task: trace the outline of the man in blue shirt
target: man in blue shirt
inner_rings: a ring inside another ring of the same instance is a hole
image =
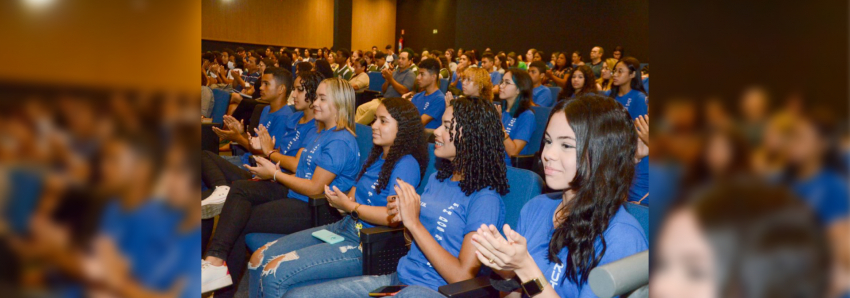
[[[440,66],[437,60],[429,58],[420,62],[419,67],[419,73],[416,78],[420,86],[426,89],[412,96],[411,102],[417,107],[421,116],[421,120],[426,129],[437,129],[441,124],[442,115],[445,110],[445,95],[439,88],[439,72]],[[406,96],[410,96],[408,93]]]
[[[545,64],[541,61],[534,61],[528,68],[528,73],[532,80],[533,86],[533,102],[540,106],[551,108],[554,104],[550,89],[542,84],[542,81],[545,76],[547,68]]]
[[[499,86],[502,80],[502,74],[499,72],[494,70],[495,62],[495,56],[491,53],[485,53],[482,58],[482,62],[481,67],[487,71],[490,74],[491,82],[493,86],[493,94],[498,95],[499,93]]]

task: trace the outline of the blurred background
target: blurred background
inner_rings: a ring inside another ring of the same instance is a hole
[[[0,296],[10,297],[198,297],[200,293],[200,273],[198,269],[200,228],[197,150],[200,142],[199,117],[200,95],[197,88],[196,61],[200,46],[200,0],[166,1],[151,0],[113,1],[12,0],[0,2],[0,91],[0,182]]]

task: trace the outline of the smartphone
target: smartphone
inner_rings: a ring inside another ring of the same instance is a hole
[[[249,159],[249,163],[251,167],[257,167],[257,162],[254,156],[252,154]]]
[[[397,294],[399,292],[407,286],[403,285],[400,285],[398,286],[384,286],[370,292],[369,295],[371,297],[378,297],[393,296]]]
[[[312,233],[312,237],[313,236],[327,243],[331,244],[335,244],[340,242],[343,241],[343,237],[340,236],[325,229],[324,229],[316,231]]]

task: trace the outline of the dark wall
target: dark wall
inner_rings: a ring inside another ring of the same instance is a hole
[[[417,52],[421,52],[422,48],[445,50],[455,45],[456,31],[456,16],[457,0],[435,0],[413,1],[397,0],[396,27],[394,47],[397,47],[397,42],[400,36],[400,30],[405,29],[404,42],[405,47],[411,47]],[[433,34],[434,29],[438,30],[438,34]],[[383,51],[384,44],[380,47]]]
[[[581,50],[584,61],[588,60],[591,47],[598,45],[605,49],[605,57],[609,57],[614,47],[618,45],[625,47],[627,55],[634,56],[644,63],[649,63],[649,1],[574,1],[545,0],[533,1],[498,0],[430,1],[407,1],[399,0],[397,8],[397,39],[400,29],[405,29],[405,45],[419,52],[422,47],[444,49],[450,47],[476,48],[482,51],[488,46],[497,51],[524,53],[531,47],[547,52]],[[435,37],[431,32],[435,27],[440,31]]]

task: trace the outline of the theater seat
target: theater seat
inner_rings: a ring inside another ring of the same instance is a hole
[[[382,85],[384,84],[385,80],[381,74],[381,72],[368,72],[369,80],[370,80],[368,89],[373,91],[382,92]]]
[[[231,93],[220,89],[212,89],[214,97],[214,105],[211,113],[212,123],[223,123],[223,117],[226,113],[229,105]]]
[[[560,87],[548,87],[550,90],[553,102],[557,102],[559,93],[561,92],[562,88]]]
[[[436,162],[436,158],[434,154],[434,150],[435,148],[433,143],[428,143],[429,162],[425,172],[421,180],[420,184],[417,188],[417,193],[421,195],[424,191],[428,180],[432,174],[436,172],[436,168],[435,164]]]
[[[361,124],[357,123],[355,131],[357,136],[356,135],[356,139],[359,149],[361,164],[365,163],[368,156],[371,151],[373,144],[371,127]]]
[[[444,94],[447,92],[449,84],[449,80],[447,78],[443,78],[441,79],[440,80],[440,91],[444,93]]]
[[[507,167],[507,177],[510,188],[508,194],[502,196],[505,206],[506,212],[505,219],[505,223],[510,225],[510,227],[515,228],[518,220],[520,211],[525,204],[533,198],[541,194],[542,190],[543,182],[542,178],[534,172],[528,170],[511,167]],[[500,231],[503,228],[499,227]]]
[[[529,152],[535,152],[532,154],[526,155],[522,155],[511,157],[511,162],[515,167],[530,170],[534,170],[534,165],[538,162],[539,158],[537,153],[540,151],[540,148],[551,108],[549,108],[538,106],[531,107],[535,117],[535,125],[536,127],[528,143],[525,145],[529,147]]]

